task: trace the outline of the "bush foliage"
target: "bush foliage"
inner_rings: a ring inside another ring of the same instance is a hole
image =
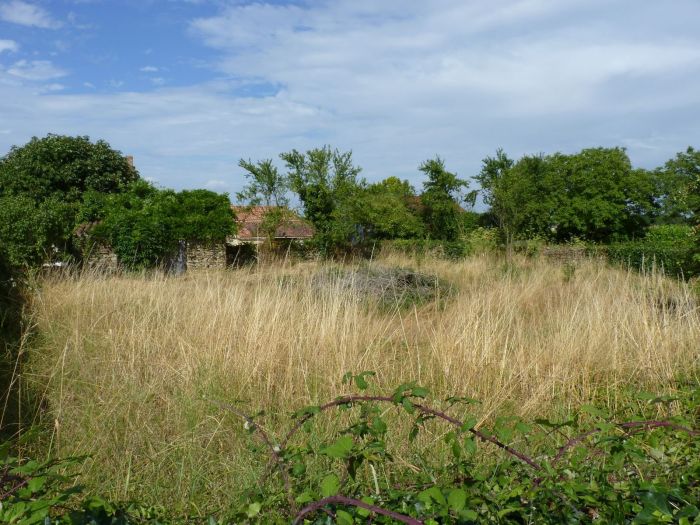
[[[700,261],[697,256],[698,246],[697,234],[691,226],[670,224],[653,226],[642,240],[611,244],[606,249],[607,254],[610,261],[644,271],[649,270],[653,267],[661,268],[669,275],[689,277],[696,275],[700,272]]]
[[[677,397],[641,393],[629,401],[635,406],[635,417],[622,420],[602,409],[586,404],[568,419],[524,421],[516,417],[497,417],[490,425],[482,424],[469,410],[478,401],[467,398],[450,398],[438,403],[429,400],[429,391],[413,382],[402,384],[389,394],[369,394],[372,372],[345,375],[344,382],[355,384],[360,392],[296,411],[291,429],[283,436],[274,436],[263,422],[264,415],[248,416],[236,406],[217,401],[213,402],[240,419],[251,434],[251,444],[270,467],[261,481],[230,502],[220,515],[207,518],[210,523],[334,523],[345,525],[368,523],[396,523],[434,525],[441,523],[622,523],[645,524],[677,523],[687,525],[700,522],[700,431],[700,387],[689,382]],[[42,463],[10,456],[5,446],[0,473],[0,488],[3,498],[0,516],[6,523],[166,523],[167,512],[130,505],[115,506],[98,498],[76,499],[71,481],[64,474],[76,461]],[[389,410],[401,412],[411,422],[406,440],[419,440],[422,434],[438,431],[450,452],[448,457],[433,463],[427,453],[418,460],[420,467],[410,466],[392,455],[392,441],[398,436],[390,430],[385,416]],[[321,413],[345,413],[339,432],[316,446],[302,436],[312,434],[314,422]]]

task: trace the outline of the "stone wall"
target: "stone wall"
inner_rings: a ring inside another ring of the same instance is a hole
[[[588,248],[584,246],[555,246],[547,246],[543,248],[541,254],[548,259],[560,263],[571,263],[581,261],[590,257],[590,254]]]
[[[84,260],[84,266],[91,270],[107,273],[113,273],[119,270],[119,265],[117,256],[110,246],[102,243],[94,242],[83,252]]]
[[[215,269],[224,269],[226,266],[226,249],[224,243],[214,243],[210,244],[196,243],[187,243],[187,270]]]

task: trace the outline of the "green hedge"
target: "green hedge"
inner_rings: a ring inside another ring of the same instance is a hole
[[[606,249],[606,253],[610,262],[621,264],[640,270],[648,270],[654,268],[663,268],[666,274],[682,277],[690,277],[700,274],[700,261],[698,257],[699,246],[697,233],[691,227],[683,225],[659,225],[651,228],[643,240],[611,244]]]

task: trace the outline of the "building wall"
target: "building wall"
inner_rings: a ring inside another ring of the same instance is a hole
[[[217,269],[224,269],[226,266],[226,248],[224,243],[213,243],[209,244],[201,243],[187,243],[187,270]]]
[[[110,246],[101,243],[93,242],[84,253],[84,265],[91,270],[108,273],[112,273],[119,270],[119,265],[117,256]]]

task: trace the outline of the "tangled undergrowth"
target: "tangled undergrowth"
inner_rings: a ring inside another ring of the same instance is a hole
[[[410,525],[436,525],[440,523],[556,524],[569,523],[697,524],[700,519],[700,385],[687,383],[679,396],[655,396],[644,392],[636,396],[638,416],[622,422],[603,408],[587,405],[565,421],[536,420],[532,423],[515,416],[497,418],[492,426],[481,426],[468,409],[478,401],[456,396],[435,404],[428,399],[430,391],[414,383],[405,383],[386,396],[367,393],[373,372],[345,375],[344,382],[353,383],[361,392],[297,411],[289,432],[276,437],[263,425],[264,415],[247,416],[239,407],[218,401],[212,402],[243,420],[260,463],[267,463],[263,478],[247,489],[239,500],[222,501],[219,515],[180,518],[175,522],[315,524],[404,523]],[[0,521],[13,524],[129,524],[169,522],[167,508],[115,505],[96,497],[80,499],[64,468],[76,466],[77,460],[40,462],[19,460],[5,451],[0,474]],[[441,434],[451,453],[443,461],[404,466],[393,455],[386,412],[401,411],[411,422],[408,441],[438,424],[447,430]],[[351,415],[333,438],[315,447],[309,437],[320,414],[339,411]],[[488,447],[498,452],[491,462],[480,459]],[[457,406],[468,412],[460,417],[452,415]]]

